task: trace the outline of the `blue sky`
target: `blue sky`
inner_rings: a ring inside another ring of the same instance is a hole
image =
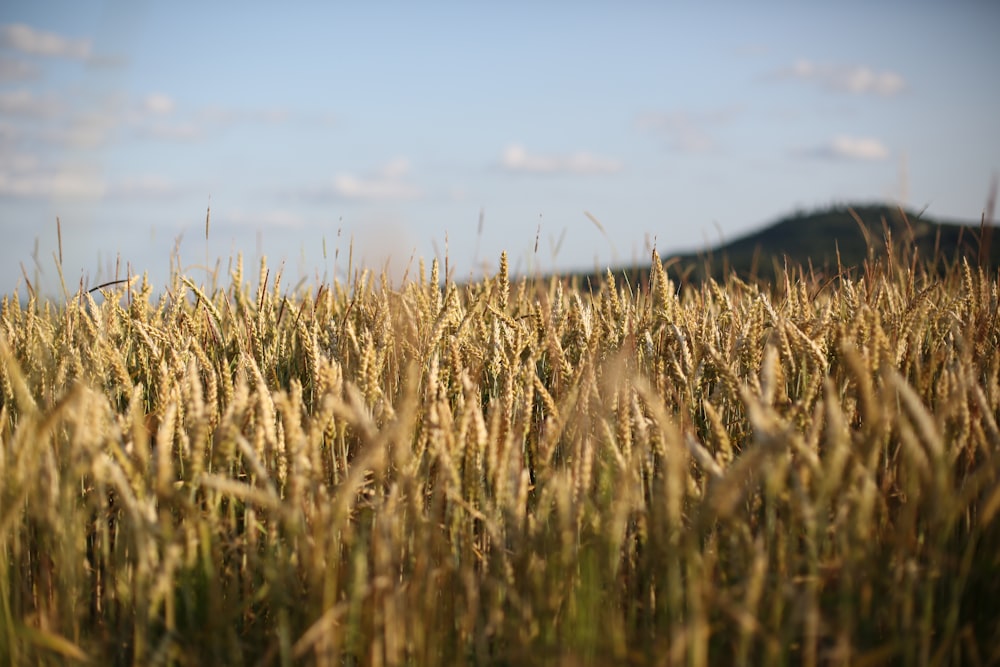
[[[273,267],[283,263],[286,283],[344,276],[351,243],[355,260],[401,278],[410,259],[447,257],[457,279],[495,270],[502,249],[520,272],[601,268],[646,258],[653,243],[662,254],[698,248],[740,235],[792,211],[846,202],[892,201],[942,217],[978,220],[1000,160],[1000,86],[996,82],[1000,4],[992,2],[762,3],[547,2],[291,3],[83,2],[5,2],[0,9],[0,269],[4,294],[23,287],[22,264],[30,279],[55,292],[56,216],[61,220],[63,269],[72,292],[82,279],[88,287],[130,268],[164,284],[175,252],[188,273],[200,281],[206,264],[243,254],[249,275],[263,253]],[[211,204],[211,226],[205,240],[205,213]]]

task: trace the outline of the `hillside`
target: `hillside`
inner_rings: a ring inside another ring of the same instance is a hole
[[[1000,244],[990,243],[992,227],[983,227],[978,223],[936,220],[918,213],[889,206],[868,205],[851,207],[847,206],[788,216],[760,230],[697,253],[666,255],[662,257],[671,277],[684,282],[699,282],[709,276],[719,280],[733,273],[747,281],[772,281],[784,265],[810,267],[824,275],[834,275],[840,267],[856,276],[871,251],[873,258],[884,258],[886,254],[886,229],[897,250],[913,243],[922,259],[938,258],[935,264],[940,271],[944,266],[965,257],[974,265],[982,262],[993,267],[1000,266]],[[612,272],[619,279],[624,278],[633,285],[646,283],[650,267],[641,265],[620,267]],[[579,274],[580,284],[598,286],[606,279],[605,275]]]

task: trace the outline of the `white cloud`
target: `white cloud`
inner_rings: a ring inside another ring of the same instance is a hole
[[[80,113],[80,114],[72,118],[68,126],[63,130],[58,131],[53,135],[61,145],[77,148],[95,148],[107,144],[120,124],[120,120],[112,113],[103,113],[95,111]]]
[[[12,144],[36,140],[62,148],[93,148],[102,146],[117,138],[136,138],[170,142],[188,142],[216,136],[233,125],[241,123],[278,124],[287,121],[290,113],[280,108],[257,110],[228,110],[212,107],[190,113],[179,113],[177,101],[170,95],[159,91],[133,97],[121,91],[101,94],[74,88],[61,94],[20,89],[0,90],[0,150]]]
[[[22,172],[31,171],[39,168],[41,161],[37,155],[13,152],[5,152],[0,157],[0,173],[7,172]]]
[[[66,58],[80,60],[87,60],[91,54],[91,44],[89,39],[70,39],[54,33],[38,30],[24,24],[7,24],[0,27],[0,45],[29,55]]]
[[[201,109],[198,115],[200,121],[217,125],[230,125],[234,124],[240,120],[240,114],[235,110],[212,105]]]
[[[11,120],[0,123],[0,148],[18,145],[41,143],[60,148],[93,148],[105,145],[124,121],[121,113],[106,104],[103,109],[87,104],[71,104],[62,98],[50,94],[40,95],[27,91],[0,92],[0,117],[5,116]]]
[[[401,200],[419,198],[422,193],[419,188],[406,180],[409,169],[409,163],[405,158],[399,157],[390,161],[377,172],[369,177],[360,177],[350,174],[342,173],[335,176],[332,183],[333,193],[337,196],[347,199],[364,200]]]
[[[363,179],[347,174],[340,174],[335,177],[333,185],[335,193],[349,199],[406,199],[418,197],[420,192],[415,186],[395,180],[382,178]]]
[[[268,211],[248,211],[238,209],[217,213],[213,211],[213,221],[218,217],[221,224],[245,227],[269,227],[289,229],[299,229],[305,226],[307,221],[298,213],[282,209],[276,209]]]
[[[154,199],[177,195],[178,189],[173,182],[162,176],[147,174],[129,177],[120,181],[108,185],[107,192],[108,197],[124,199]]]
[[[399,179],[405,176],[409,170],[409,161],[404,157],[395,157],[383,166],[381,170],[381,175],[386,179]]]
[[[252,112],[249,116],[250,121],[268,124],[280,124],[288,121],[291,114],[287,109],[277,108],[272,109],[265,109]]]
[[[33,199],[67,198],[72,199],[99,199],[108,191],[99,168],[87,163],[54,163],[42,154],[19,151],[12,151],[0,154],[0,198]]]
[[[0,171],[0,197],[8,197],[28,199],[60,198],[83,199],[94,199],[102,197],[107,189],[100,175],[96,170],[83,167],[54,170],[35,169],[26,171],[13,169]]]
[[[639,128],[662,136],[671,150],[686,153],[707,153],[716,150],[718,146],[712,131],[718,127],[727,123],[740,111],[734,107],[699,112],[683,111],[667,111],[642,113],[637,117],[636,123]]]
[[[677,151],[687,153],[699,153],[708,152],[715,148],[715,142],[701,124],[697,122],[688,114],[684,112],[645,113],[638,118],[637,123],[640,129],[649,130],[665,136],[670,148]]]
[[[889,150],[879,139],[864,137],[853,137],[845,135],[836,137],[826,144],[812,149],[797,152],[801,155],[819,158],[864,161],[879,161],[887,159],[890,154]]]
[[[277,124],[288,121],[290,115],[289,111],[280,107],[276,108],[259,110],[239,110],[217,106],[208,106],[201,110],[197,115],[199,121],[216,125],[228,126],[243,122],[267,124]]]
[[[121,122],[129,127],[138,137],[165,141],[193,141],[214,136],[240,123],[277,124],[287,121],[290,112],[280,108],[260,110],[238,110],[212,106],[190,113],[177,113],[177,102],[169,95],[162,93],[151,93],[132,105],[132,112],[121,118]]]
[[[747,42],[737,46],[733,49],[733,53],[739,57],[748,57],[763,56],[769,54],[772,50],[768,44],[761,42]]]
[[[26,61],[14,58],[4,56],[0,56],[0,82],[26,81],[37,79],[40,74],[40,69],[35,65]]]
[[[16,149],[24,143],[24,133],[15,125],[7,121],[0,120],[0,155],[5,154],[10,154],[16,151]]]
[[[887,97],[897,95],[906,89],[905,79],[899,74],[889,70],[877,71],[866,65],[837,65],[816,63],[801,58],[790,67],[779,71],[774,74],[776,78],[801,80],[813,82],[830,91],[853,94],[872,94]]]
[[[167,115],[173,112],[175,106],[175,102],[170,96],[160,93],[154,93],[146,96],[142,102],[142,109],[146,112],[155,115]]]
[[[530,154],[521,144],[510,144],[503,152],[501,159],[501,166],[510,171],[515,171],[537,173],[571,173],[578,174],[611,173],[620,171],[624,166],[620,160],[595,155],[582,151],[570,154]]]
[[[835,156],[849,159],[866,160],[883,160],[889,157],[889,151],[881,141],[873,138],[857,138],[846,136],[838,136],[830,143],[830,150]]]
[[[339,125],[341,121],[339,116],[332,112],[327,111],[316,114],[312,117],[312,121],[324,127],[334,127]]]
[[[138,132],[139,136],[153,139],[171,141],[189,141],[199,139],[204,135],[202,128],[195,124],[189,122],[173,123],[157,122],[145,126],[139,127]]]
[[[39,95],[27,90],[16,90],[0,92],[0,113],[15,116],[46,117],[55,116],[59,111],[61,106],[58,98],[51,94]]]

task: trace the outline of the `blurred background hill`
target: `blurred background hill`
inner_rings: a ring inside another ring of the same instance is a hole
[[[724,240],[699,252],[660,255],[669,276],[679,282],[698,282],[710,277],[720,281],[733,274],[746,281],[770,282],[781,275],[784,267],[801,267],[822,276],[832,276],[841,270],[853,277],[859,276],[866,259],[886,260],[888,253],[887,238],[895,248],[913,247],[918,255],[918,260],[938,269],[966,258],[972,266],[1000,267],[1000,243],[993,243],[994,226],[984,219],[978,222],[938,219],[895,206],[870,204],[866,205],[829,207],[821,210],[794,213],[732,240]],[[649,275],[648,262],[618,267],[612,271],[618,281],[622,279],[633,285],[645,285]],[[607,272],[576,274],[581,284],[595,286],[602,284],[607,280]]]

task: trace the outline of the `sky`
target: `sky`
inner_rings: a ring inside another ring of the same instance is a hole
[[[24,290],[26,279],[40,289],[59,294],[58,259],[69,291],[145,271],[155,286],[165,286],[174,265],[200,283],[218,266],[224,284],[233,259],[242,253],[246,274],[255,277],[263,255],[288,285],[343,280],[359,266],[386,271],[396,284],[436,257],[459,280],[496,271],[503,250],[518,273],[603,269],[676,252],[701,249],[745,234],[792,212],[848,203],[891,202],[938,217],[979,222],[1000,161],[999,2],[966,0],[957,2],[563,2],[279,3],[94,0],[63,2],[5,0],[0,12],[0,294]]]

